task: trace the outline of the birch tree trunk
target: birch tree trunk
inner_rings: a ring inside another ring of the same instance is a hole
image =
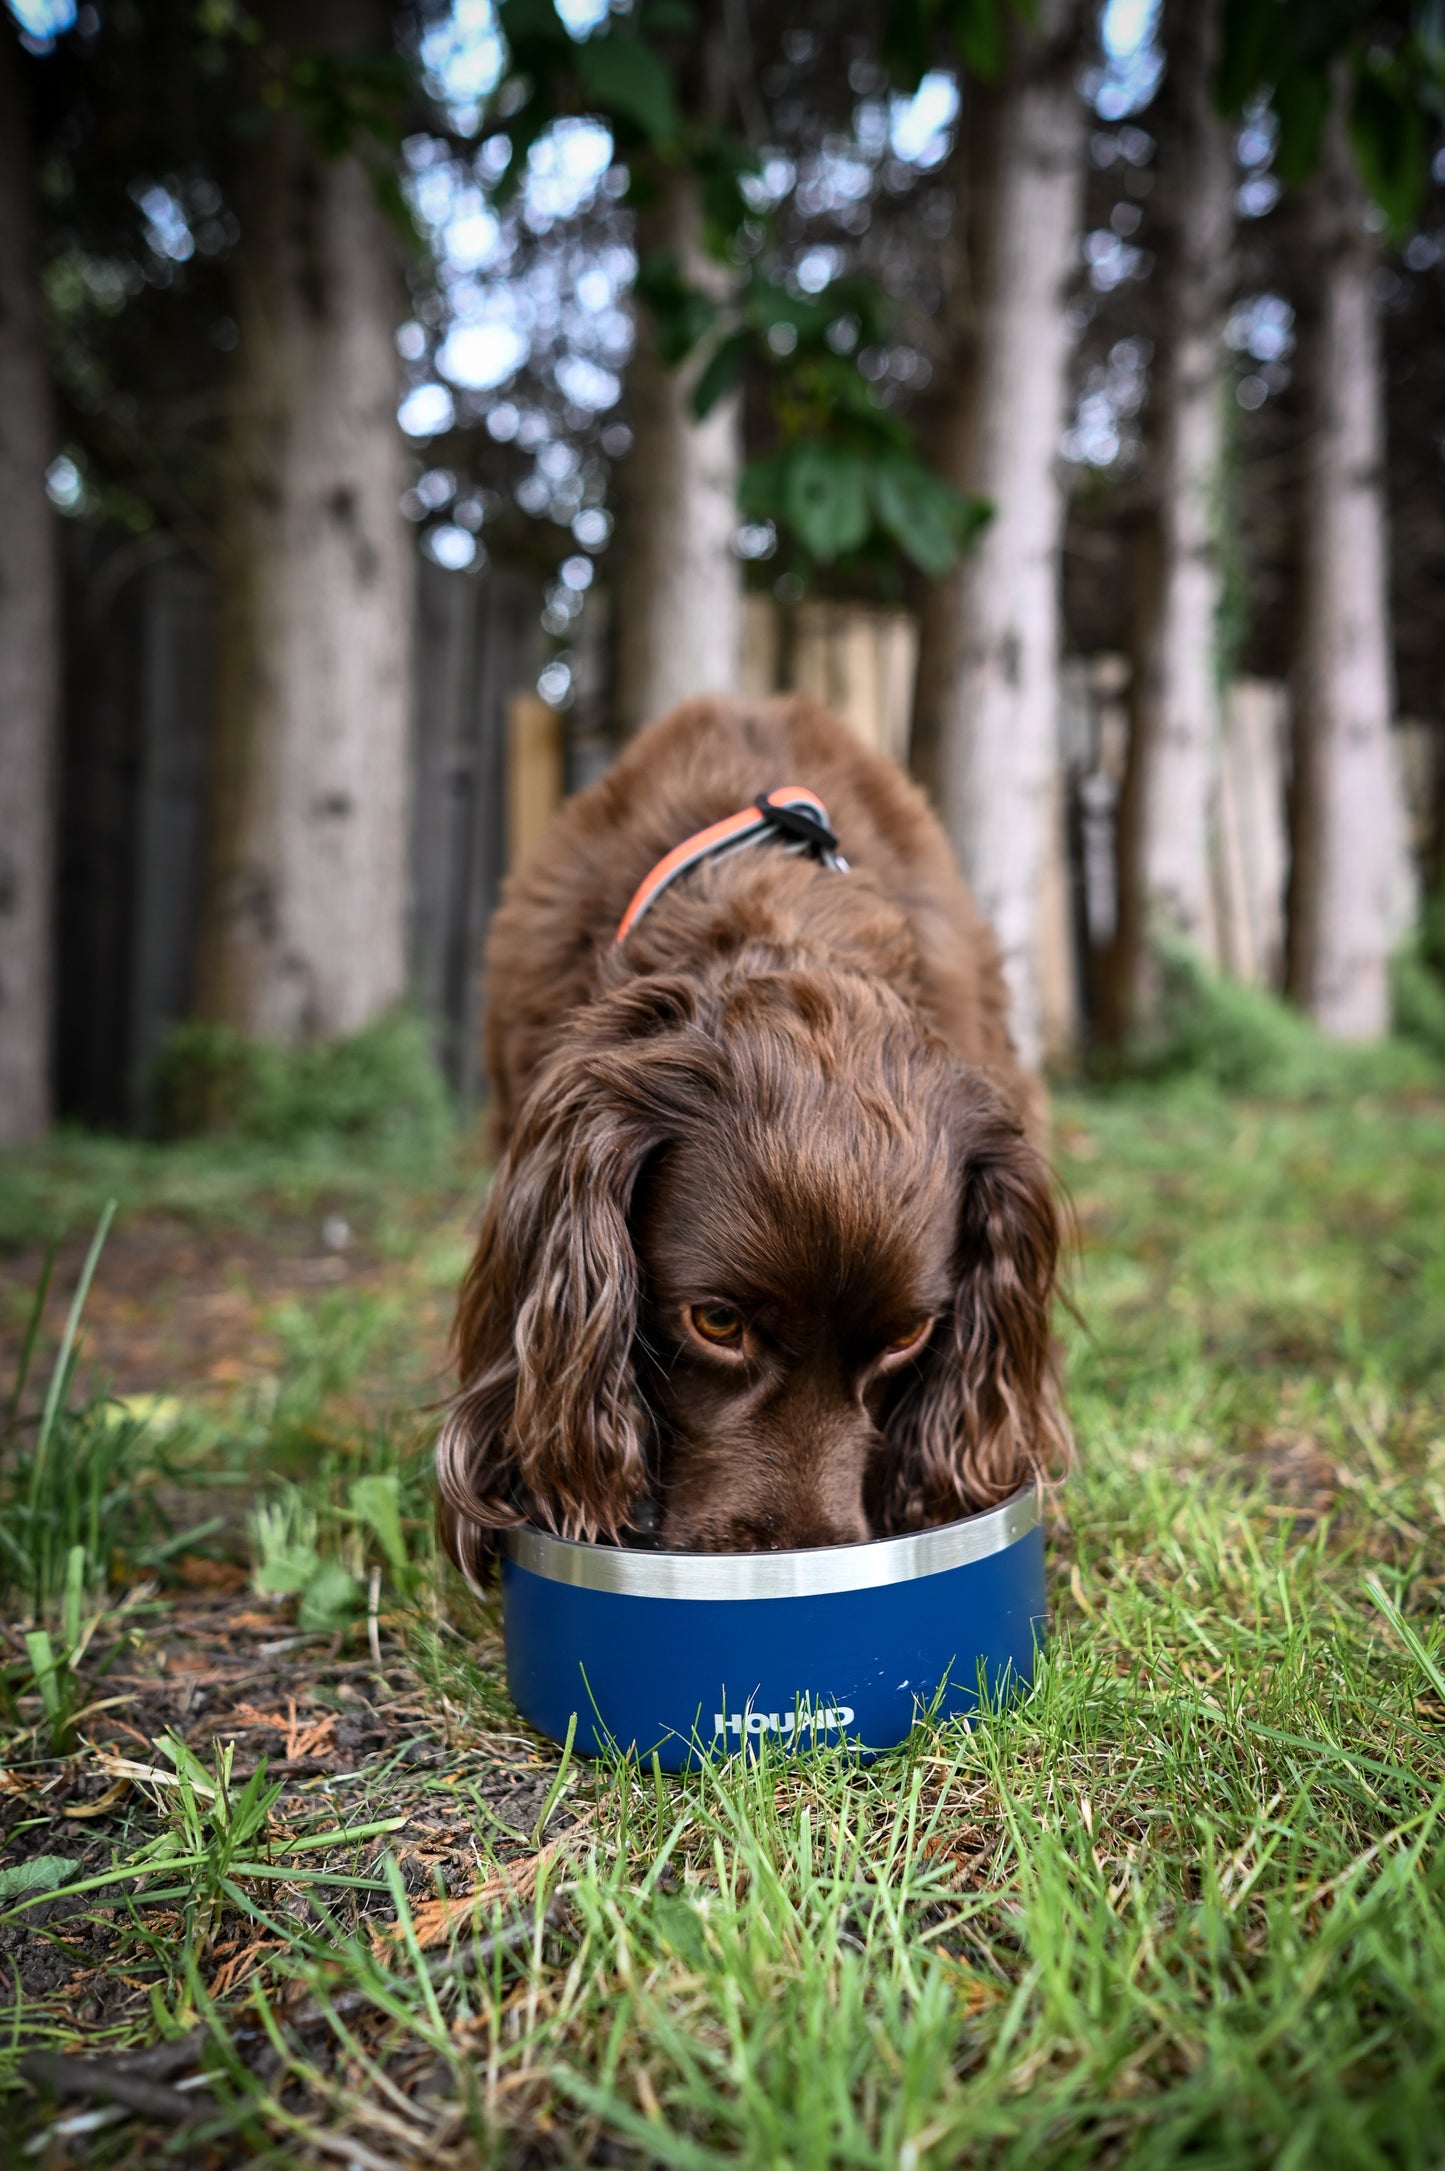
[[[1063,507],[1057,460],[1067,392],[1068,339],[1063,302],[1081,219],[1084,116],[1074,83],[1079,13],[1075,0],[1042,0],[1032,31],[1015,30],[1008,72],[997,85],[965,90],[961,168],[967,191],[967,220],[955,222],[952,286],[963,302],[952,334],[954,390],[940,414],[942,468],[956,486],[991,502],[995,513],[970,555],[926,596],[922,613],[913,743],[914,767],[934,795],[968,881],[998,936],[1011,995],[1013,1035],[1023,1059],[1037,1064],[1043,1049],[1039,906],[1051,836],[1052,779],[1057,759],[1060,553]]]
[[[1162,32],[1167,65],[1156,198],[1160,291],[1151,401],[1153,490],[1138,531],[1129,748],[1118,825],[1118,934],[1111,963],[1108,1029],[1116,1041],[1152,1009],[1159,995],[1154,946],[1161,933],[1182,936],[1213,965],[1219,954],[1211,853],[1222,696],[1216,635],[1222,586],[1218,540],[1218,496],[1224,447],[1224,332],[1232,281],[1233,163],[1229,129],[1215,111],[1212,94],[1219,30],[1218,0],[1166,0]]]
[[[1345,133],[1341,96],[1336,96],[1320,170],[1308,188],[1306,261],[1312,276],[1299,338],[1309,432],[1299,503],[1300,537],[1298,631],[1293,663],[1294,755],[1289,933],[1289,990],[1330,1037],[1354,1042],[1379,1038],[1390,1026],[1388,957],[1404,930],[1399,923],[1406,852],[1404,815],[1391,742],[1393,671],[1388,611],[1383,402],[1380,338],[1372,281],[1379,254],[1366,225],[1366,201]]]
[[[291,1044],[332,1039],[362,1028],[405,993],[409,744],[415,564],[399,505],[407,474],[398,428],[395,329],[402,308],[396,244],[357,156],[324,157],[295,111],[283,112],[250,153],[238,279],[239,365],[234,383],[222,513],[218,704],[209,890],[202,946],[202,1010],[245,1034]],[[274,21],[291,52],[389,51],[389,15],[372,0],[309,0]]]
[[[0,1145],[39,1138],[50,1120],[55,749],[58,727],[58,556],[54,517],[44,487],[44,469],[55,448],[43,324],[32,255],[28,129],[14,27],[0,22]]]
[[[635,311],[636,345],[627,378],[633,445],[621,478],[621,534],[615,589],[615,701],[619,728],[628,735],[694,693],[734,690],[741,681],[743,577],[733,546],[742,455],[741,395],[727,395],[699,422],[690,405],[701,363],[697,357],[674,369],[662,362],[648,311]],[[638,215],[638,258],[669,254],[692,281],[703,286],[725,284],[727,273],[704,257],[700,242],[701,216],[696,182],[672,173],[662,177],[660,198]]]

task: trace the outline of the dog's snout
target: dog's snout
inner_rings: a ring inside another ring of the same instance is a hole
[[[834,1508],[798,1503],[731,1511],[716,1499],[685,1504],[675,1501],[664,1514],[660,1541],[665,1549],[727,1553],[770,1552],[802,1550],[864,1542],[873,1535],[861,1502],[855,1507],[839,1504]]]
[[[846,1521],[813,1517],[798,1519],[786,1517],[736,1523],[728,1529],[718,1549],[729,1551],[772,1551],[799,1550],[861,1542],[871,1535],[861,1512],[858,1517]]]

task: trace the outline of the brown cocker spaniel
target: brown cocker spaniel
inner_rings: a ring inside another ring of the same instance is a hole
[[[725,1551],[827,1545],[928,1526],[992,1505],[1069,1451],[1050,1338],[1060,1228],[1049,1171],[1034,1142],[1043,1100],[1011,1049],[998,951],[918,790],[817,706],[792,698],[756,704],[699,699],[638,736],[607,776],[567,804],[534,857],[511,880],[488,942],[488,1057],[500,1159],[455,1324],[460,1386],[438,1448],[442,1535],[455,1560],[479,1572],[498,1527],[524,1521],[589,1541],[653,1530],[668,1547]],[[695,836],[791,785],[806,787],[759,838],[720,851]],[[845,869],[813,813],[812,794],[826,810]]]

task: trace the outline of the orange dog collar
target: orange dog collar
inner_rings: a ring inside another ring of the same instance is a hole
[[[823,802],[806,787],[786,786],[765,794],[753,803],[683,840],[652,868],[634,894],[618,926],[615,939],[619,944],[669,885],[698,863],[769,836],[814,854],[824,866],[846,873],[848,864],[837,851],[837,842]]]

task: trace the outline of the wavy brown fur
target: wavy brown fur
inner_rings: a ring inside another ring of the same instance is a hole
[[[1043,1097],[1011,1049],[998,955],[920,793],[819,709],[792,699],[760,705],[694,702],[639,737],[604,780],[568,804],[531,863],[511,880],[488,947],[488,1056],[500,1160],[454,1328],[460,1386],[438,1450],[442,1537],[454,1558],[478,1571],[497,1528],[526,1519],[575,1537],[618,1537],[656,1500],[665,1543],[718,1548],[824,1543],[926,1525],[990,1505],[1069,1455],[1050,1335],[1060,1224],[1047,1166],[1029,1134],[1042,1126]],[[769,845],[696,869],[666,892],[619,949],[611,936],[635,886],[673,843],[771,788],[806,783],[823,796],[853,871],[844,878]],[[685,1328],[687,1306],[710,1298],[738,1302],[749,1318],[746,1361],[724,1362]],[[896,1370],[879,1356],[884,1344],[931,1314],[933,1331]]]

